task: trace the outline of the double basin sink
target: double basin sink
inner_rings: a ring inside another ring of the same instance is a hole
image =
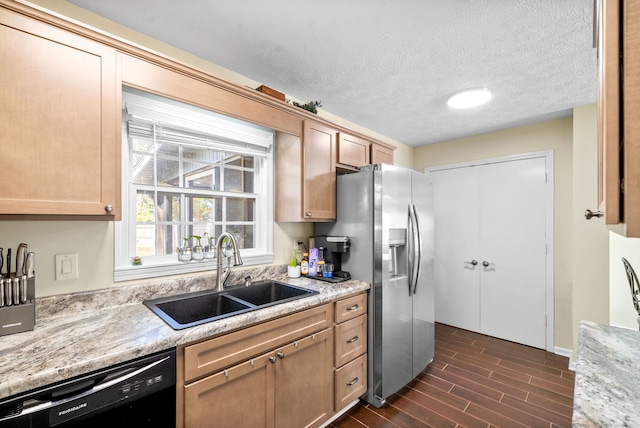
[[[317,294],[319,292],[275,281],[270,280],[266,281],[258,281],[249,286],[241,286],[231,287],[223,291],[214,291],[210,290],[148,300],[142,302],[171,327],[178,330],[229,317],[278,304],[284,303]]]

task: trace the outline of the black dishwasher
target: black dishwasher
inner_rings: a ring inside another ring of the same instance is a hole
[[[175,427],[176,413],[176,356],[175,349],[147,356],[36,390],[0,401],[0,427],[32,428],[49,427]]]

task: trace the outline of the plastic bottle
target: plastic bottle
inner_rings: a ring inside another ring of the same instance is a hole
[[[317,276],[323,276],[323,272],[325,263],[324,256],[324,248],[319,246],[318,250],[317,271]]]
[[[303,257],[301,261],[301,274],[304,275],[308,275],[309,271],[309,260],[308,256],[309,254],[305,252],[304,254],[303,252]]]
[[[317,276],[317,269],[318,249],[316,248],[311,248],[309,252],[309,265],[308,276],[314,277]]]

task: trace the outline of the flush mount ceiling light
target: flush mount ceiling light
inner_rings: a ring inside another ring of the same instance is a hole
[[[487,102],[491,99],[492,93],[490,89],[486,88],[472,88],[474,89],[469,89],[458,92],[449,97],[447,103],[449,107],[459,109],[470,108],[478,106]]]

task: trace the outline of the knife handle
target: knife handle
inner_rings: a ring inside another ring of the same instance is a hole
[[[20,243],[17,250],[16,255],[16,276],[20,276],[25,274],[24,267],[25,269],[25,264],[27,252],[28,247],[26,243]]]
[[[4,284],[5,298],[5,305],[7,306],[11,306],[12,304],[12,282],[10,278],[11,277],[7,278],[6,279]]]
[[[19,291],[20,289],[19,284],[20,278],[16,277],[13,280],[13,292],[12,290],[13,298],[13,304],[17,306],[20,302],[20,296]]]
[[[26,276],[28,278],[33,278],[35,275],[35,253],[33,252],[29,252],[26,256],[25,266]]]

